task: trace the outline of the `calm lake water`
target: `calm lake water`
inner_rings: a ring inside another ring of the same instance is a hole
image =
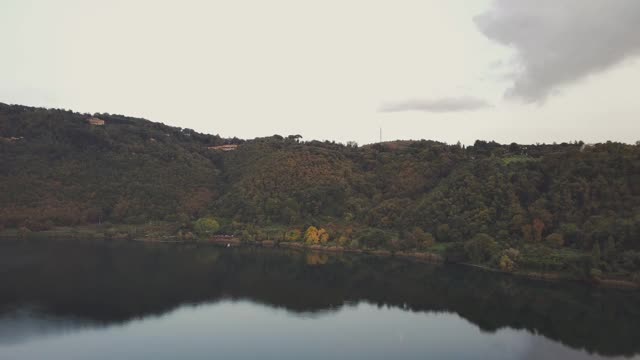
[[[129,243],[71,242],[20,242],[3,240],[0,244],[0,359],[421,359],[570,359],[637,358],[640,353],[640,296],[637,292],[597,289],[575,283],[553,283],[539,282],[454,266],[439,266],[361,256],[336,256],[269,249],[231,249],[191,245],[153,245]]]

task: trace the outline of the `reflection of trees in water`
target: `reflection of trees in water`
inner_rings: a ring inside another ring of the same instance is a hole
[[[329,255],[325,253],[315,252],[308,252],[306,255],[306,264],[314,266],[319,265],[323,265],[327,263],[329,259]]]
[[[355,302],[365,301],[383,306],[390,305],[417,311],[447,311],[457,313],[489,333],[504,327],[528,330],[574,347],[605,354],[629,355],[640,352],[640,342],[635,341],[640,329],[640,295],[636,293],[591,288],[575,283],[546,283],[458,267],[436,266],[377,258],[291,252],[269,249],[224,249],[194,246],[148,245],[124,243],[101,244],[97,243],[16,243],[2,245],[0,253],[0,312],[26,304],[39,304],[47,313],[57,316],[74,316],[106,323],[127,321],[133,318],[162,313],[183,304],[216,300],[224,298],[247,299],[296,312],[321,313]]]

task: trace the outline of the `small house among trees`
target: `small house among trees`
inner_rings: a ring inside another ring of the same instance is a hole
[[[94,118],[91,118],[87,119],[87,121],[90,125],[97,126],[103,126],[105,125],[105,121],[101,119],[93,117]]]
[[[212,146],[208,147],[209,150],[226,151],[232,151],[237,149],[238,145],[234,144],[227,144],[229,145]]]
[[[0,137],[0,141],[1,140],[9,142],[15,142],[23,139],[23,137]]]

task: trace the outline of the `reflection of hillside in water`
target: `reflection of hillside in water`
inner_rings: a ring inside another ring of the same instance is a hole
[[[415,311],[443,311],[457,313],[489,333],[505,327],[531,331],[573,347],[604,354],[629,355],[640,352],[640,342],[635,341],[640,329],[640,295],[633,292],[597,289],[573,283],[544,283],[452,266],[434,266],[379,258],[296,253],[270,249],[223,249],[200,246],[153,246],[124,243],[75,243],[7,243],[0,245],[0,324],[0,342],[11,342],[6,321],[16,308],[36,306],[53,321],[52,329],[113,324],[151,315],[159,315],[184,304],[227,299],[246,299],[303,315],[322,316],[347,304],[363,302]],[[22,336],[29,336],[28,326]]]
[[[90,320],[81,319],[65,316],[58,317],[54,315],[50,315],[41,312],[36,309],[27,307],[0,315],[0,345],[7,345],[16,344],[31,340],[31,339],[66,334],[85,328],[95,328],[103,325]]]

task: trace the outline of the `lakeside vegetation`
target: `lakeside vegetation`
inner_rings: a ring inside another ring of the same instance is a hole
[[[75,231],[78,238],[171,239],[190,241],[209,238],[214,234],[229,234],[248,242],[264,240],[351,249],[436,253],[447,261],[471,263],[508,272],[523,271],[553,272],[580,279],[616,278],[640,282],[640,146],[609,142],[590,145],[577,143],[523,145],[478,141],[472,146],[426,141],[399,141],[362,146],[314,141],[303,142],[299,136],[275,136],[250,140],[229,139],[119,115],[78,113],[0,104],[0,232],[6,236],[26,237]],[[221,151],[209,148],[226,144],[238,144],[236,151]],[[105,121],[100,127],[86,122],[92,116]]]

